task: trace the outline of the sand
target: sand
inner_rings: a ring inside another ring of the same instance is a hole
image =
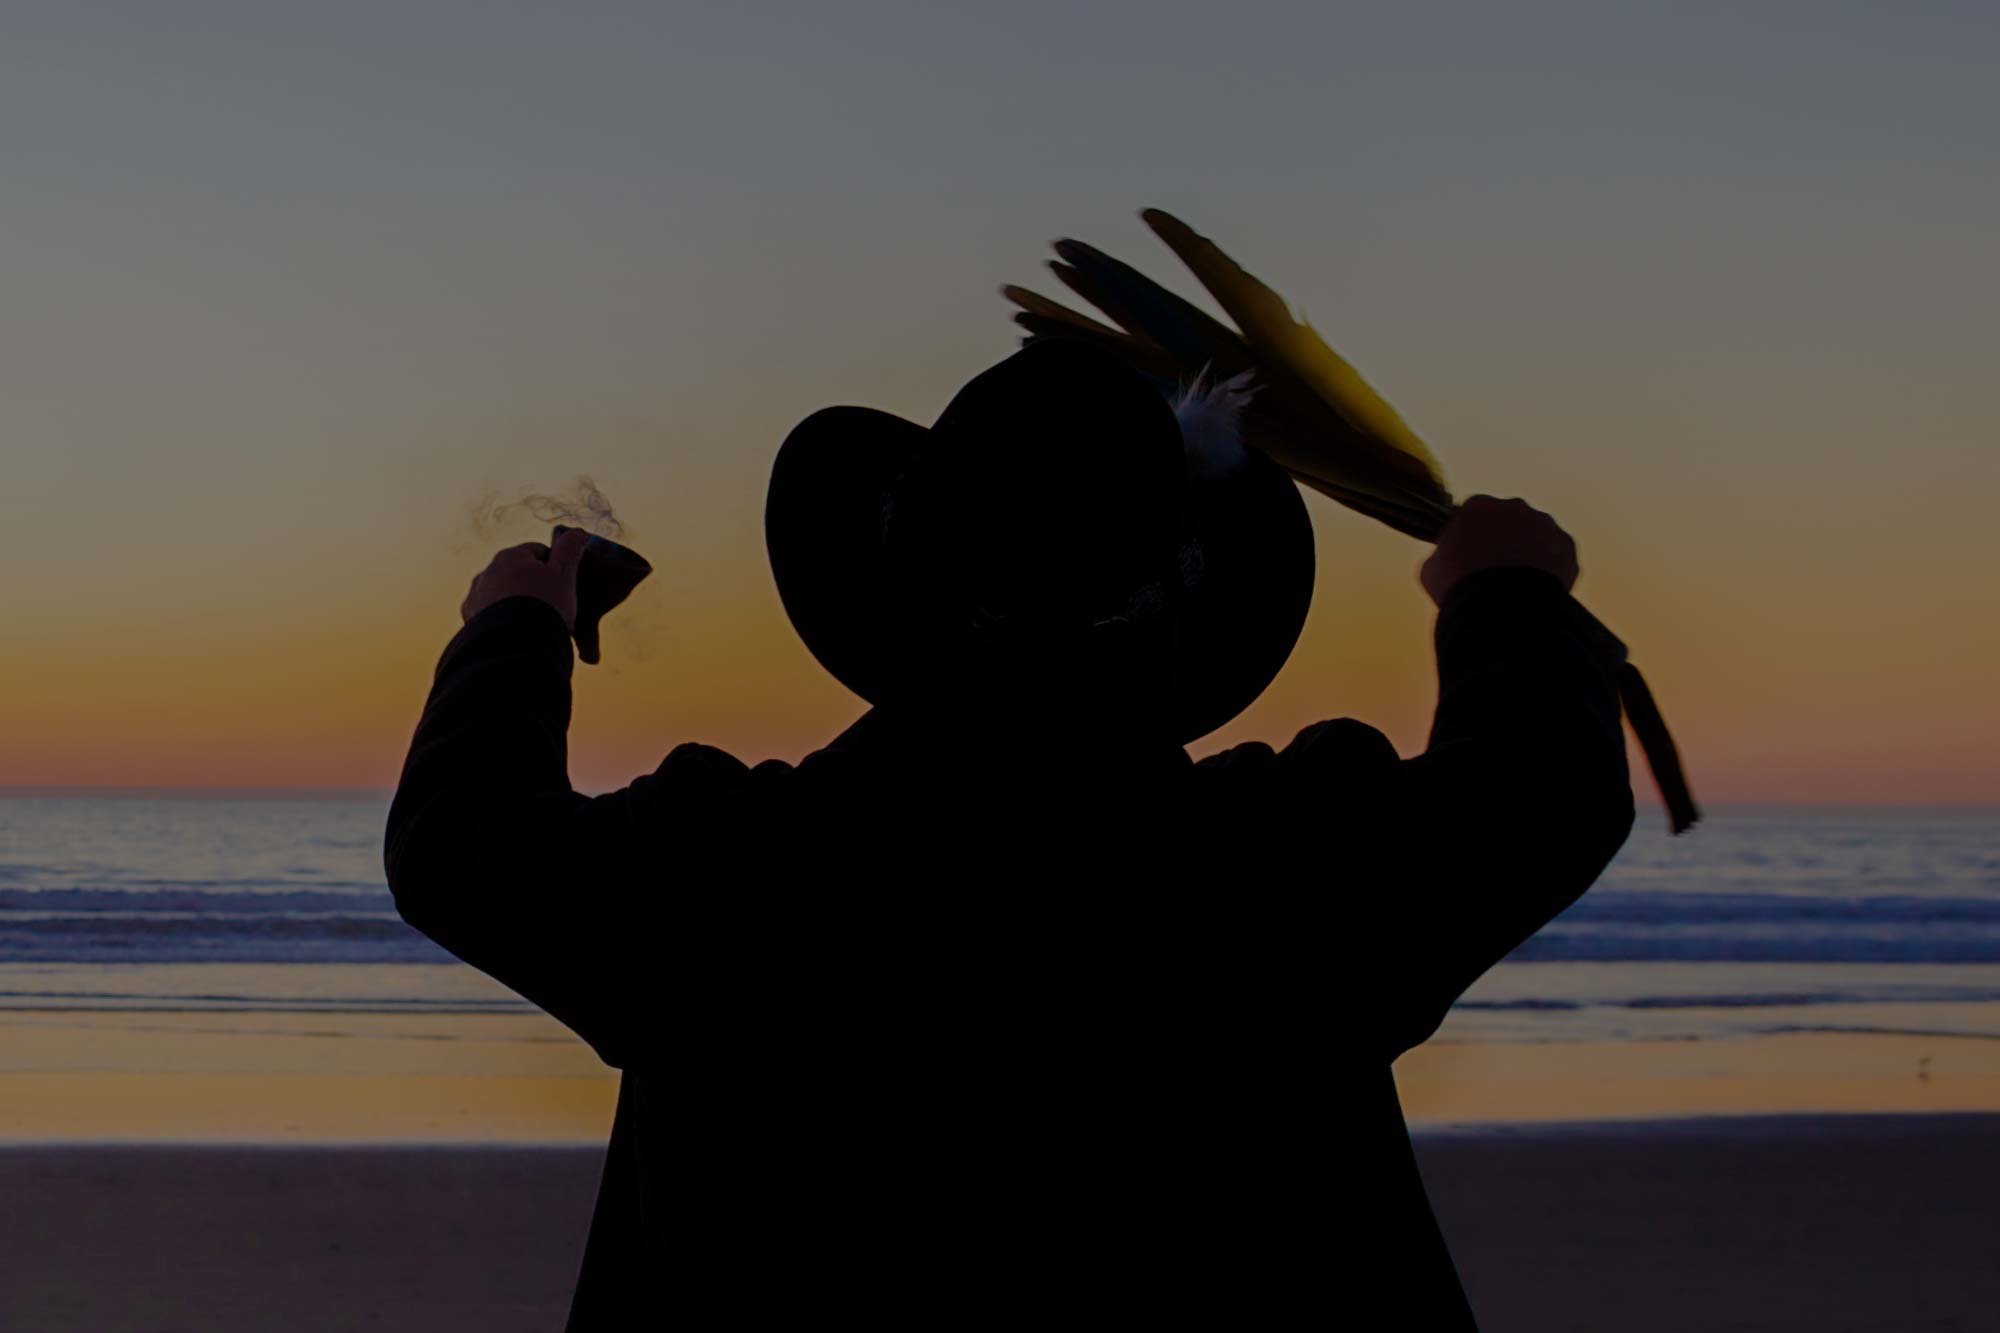
[[[1888,1032],[1845,1033],[1811,1032],[1709,1040],[1475,1044],[1432,1041],[1407,1053],[1396,1065],[1396,1079],[1406,1116],[1413,1125],[1465,1122],[1575,1120],[1791,1114],[2000,1112],[2000,1040],[1980,1037]]]
[[[579,1148],[286,1148],[61,1146],[0,1149],[0,1329],[20,1333],[328,1333],[349,1330],[522,1333],[561,1329],[580,1258],[602,1153]]]
[[[0,1142],[110,1141],[252,1143],[409,1142],[602,1144],[610,1132],[618,1079],[587,1046],[545,1015],[106,1013],[0,1012]]]
[[[0,1022],[0,1333],[316,1333],[320,1330],[557,1330],[567,1307],[615,1099],[616,1077],[544,1015],[373,1015],[13,1012]],[[2000,1330],[2000,1041],[1919,1034],[1800,1033],[1731,1040],[1470,1045],[1439,1039],[1405,1056],[1396,1073],[1440,1215],[1487,1333],[1515,1330],[1892,1330]]]
[[[1433,1200],[1485,1333],[1604,1333],[1610,1331],[1969,1333],[2000,1328],[2000,1116],[1765,1117],[1502,1128],[1418,1135],[1419,1153]]]
[[[0,1141],[571,1143],[601,1145],[609,1131],[617,1079],[586,1046],[543,1014],[473,1015],[111,1013],[0,1012]],[[1411,1124],[1774,1114],[2000,1112],[2000,1040],[1944,1034],[1814,1032],[1700,1041],[1610,1041],[1480,1044],[1435,1040],[1408,1053],[1395,1069]]]
[[[1687,1330],[1966,1332],[1995,1328],[2000,1290],[2000,1116],[1870,1116],[1548,1124],[1420,1132],[1418,1150],[1440,1214],[1486,1333]],[[147,1333],[422,1329],[437,1333],[560,1329],[602,1156],[578,1148],[106,1146],[44,1145],[0,1150],[0,1327],[15,1333]],[[1394,1327],[1378,1318],[1353,1327]]]

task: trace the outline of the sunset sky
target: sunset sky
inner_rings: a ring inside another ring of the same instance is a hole
[[[1155,204],[1182,215],[1293,299],[1433,444],[1458,492],[1527,496],[1577,535],[1585,601],[1632,646],[1709,802],[2000,803],[2000,391],[2000,83],[1991,77],[2000,19],[1988,5],[1182,4],[410,4],[11,5],[0,22],[0,451],[0,516],[12,555],[0,563],[0,785],[389,787],[468,580],[498,545],[546,534],[531,522],[480,530],[476,507],[594,476],[659,572],[607,628],[605,666],[578,668],[573,778],[585,790],[619,785],[684,739],[795,759],[863,707],[815,665],[782,616],[762,550],[761,509],[770,460],[789,427],[820,405],[865,402],[928,422],[959,384],[1015,345],[999,283],[1043,285],[1048,240],[1074,234],[1194,292],[1134,213]],[[1320,592],[1299,649],[1263,700],[1195,752],[1353,714],[1420,751],[1433,694],[1419,545],[1315,498]]]

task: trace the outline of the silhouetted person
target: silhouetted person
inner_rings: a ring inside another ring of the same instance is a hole
[[[565,761],[578,534],[502,552],[474,582],[418,729],[388,825],[388,876],[406,920],[567,1023],[623,1074],[619,1106],[570,1328],[784,1327],[835,1315],[876,1327],[1465,1327],[1472,1321],[1419,1181],[1390,1071],[1473,980],[1584,891],[1628,835],[1633,812],[1613,672],[1582,628],[1573,544],[1547,516],[1517,501],[1469,500],[1421,571],[1438,612],[1439,701],[1428,749],[1404,761],[1380,732],[1347,718],[1312,725],[1281,750],[1247,743],[1194,763],[1182,749],[1254,700],[1291,651],[1313,589],[1312,533],[1296,487],[1264,457],[1180,424],[1154,388],[1095,352],[1054,341],[1029,347],[968,384],[931,430],[857,407],[821,411],[794,431],[776,459],[766,516],[774,572],[791,620],[822,663],[875,707],[796,766],[682,744],[651,774],[597,799],[571,791]]]

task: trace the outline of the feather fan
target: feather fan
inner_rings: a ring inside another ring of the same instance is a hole
[[[1022,287],[1002,287],[1029,339],[1063,337],[1093,341],[1178,396],[1185,419],[1201,419],[1203,399],[1228,386],[1242,444],[1264,451],[1301,483],[1406,535],[1435,542],[1456,508],[1437,458],[1394,409],[1277,294],[1206,238],[1163,210],[1146,209],[1140,216],[1196,277],[1236,326],[1231,327],[1111,256],[1075,240],[1058,240],[1052,269],[1061,283],[1112,321],[1108,324]],[[1592,629],[1618,663],[1618,683],[1624,709],[1650,765],[1675,833],[1683,832],[1700,819],[1676,748],[1643,677],[1624,657],[1624,645],[1592,617]]]

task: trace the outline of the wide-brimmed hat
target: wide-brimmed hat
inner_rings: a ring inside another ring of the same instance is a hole
[[[793,625],[821,665],[860,697],[878,706],[953,690],[955,675],[977,674],[988,687],[1032,674],[1042,695],[1071,689],[1084,708],[1143,693],[1149,731],[1182,745],[1223,725],[1255,699],[1276,675],[1295,644],[1311,600],[1315,567],[1310,521],[1294,482],[1262,454],[1224,439],[1193,450],[1163,387],[1080,341],[1039,340],[968,382],[929,429],[884,411],[850,406],[817,411],[790,433],[775,459],[765,514],[767,543],[778,591]]]

